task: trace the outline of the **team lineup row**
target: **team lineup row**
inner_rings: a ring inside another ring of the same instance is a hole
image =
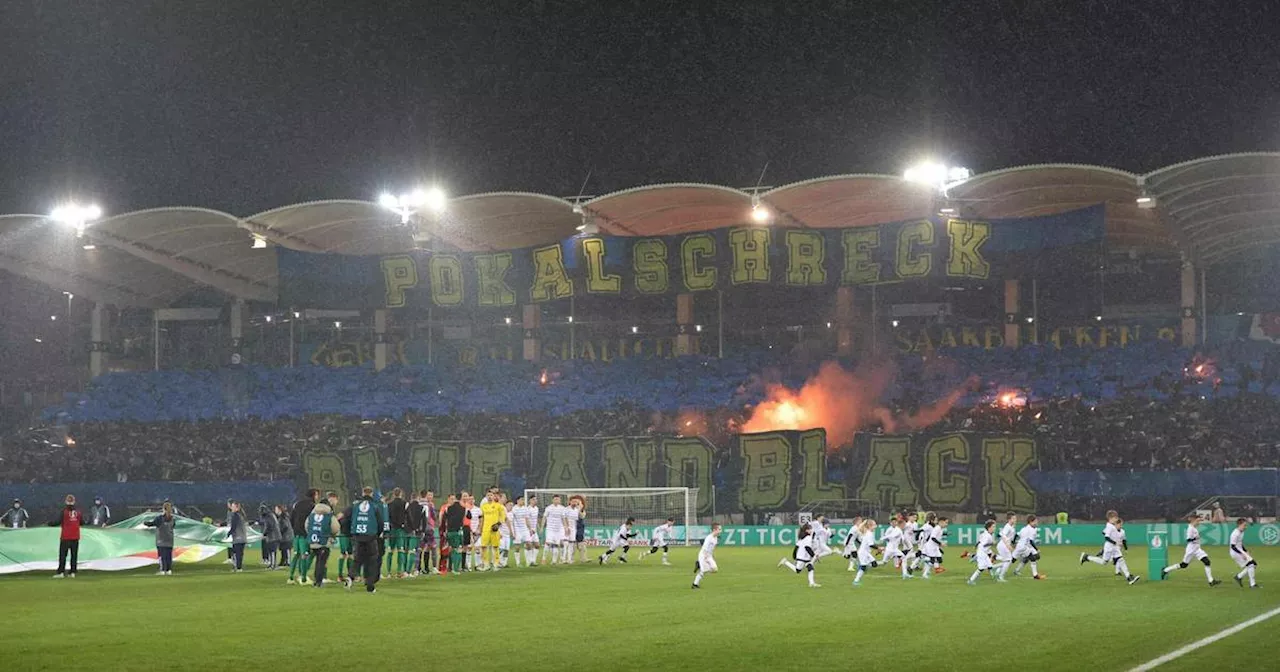
[[[949,520],[927,512],[924,526],[918,525],[918,513],[894,516],[880,541],[876,537],[876,520],[856,518],[844,541],[842,555],[849,560],[849,570],[857,572],[852,585],[858,586],[867,570],[889,563],[900,569],[903,580],[912,578],[918,568],[925,579],[941,569]],[[1007,513],[1006,522],[997,535],[995,519],[986,521],[974,549],[961,554],[978,566],[966,582],[973,586],[983,573],[989,573],[997,582],[1005,582],[1008,571],[1016,562],[1015,577],[1029,564],[1033,579],[1045,579],[1039,572],[1038,519],[1033,515],[1027,516],[1020,530],[1017,526],[1017,514]],[[816,588],[815,565],[821,558],[836,553],[827,545],[832,533],[824,517],[820,516],[812,522],[801,525],[791,560],[784,558],[778,564],[797,573],[807,573],[809,586]],[[1123,521],[1114,510],[1107,512],[1108,522],[1104,529],[1102,550],[1096,555],[1081,553],[1080,563],[1110,564],[1131,586],[1142,578],[1129,570],[1124,554],[1128,547]],[[1197,560],[1202,562],[1210,587],[1222,583],[1213,577],[1210,558],[1201,546],[1198,526],[1203,520],[1199,515],[1188,518],[1186,549],[1182,561],[1164,568],[1161,579]],[[1256,575],[1257,564],[1243,544],[1248,519],[1240,518],[1230,538],[1229,555],[1241,570],[1233,577],[1240,586],[1247,575],[1251,588],[1257,588]]]
[[[467,491],[448,497],[442,509],[436,509],[433,493],[426,491],[407,503],[398,487],[385,499],[368,487],[348,509],[338,513],[336,493],[328,493],[325,502],[318,502],[319,492],[312,489],[294,508],[294,516],[305,510],[302,521],[306,534],[295,556],[304,585],[313,563],[317,567],[315,586],[322,586],[329,545],[336,543],[340,551],[339,575],[349,587],[362,576],[367,590],[374,593],[377,579],[469,571],[493,571],[512,565],[565,564],[586,561],[584,497],[574,495],[566,506],[559,495],[540,513],[536,497],[511,500],[496,488],[490,488],[480,506]],[[905,580],[941,572],[949,518],[926,512],[922,526],[917,513],[895,515],[879,539],[876,520],[857,518],[846,534],[841,553],[856,574],[852,585],[859,586],[867,571],[891,563]],[[1041,581],[1038,518],[1027,515],[1019,529],[1017,515],[1011,512],[997,534],[995,519],[986,522],[973,550],[960,555],[977,566],[967,582],[974,585],[984,572],[1004,583],[1011,567],[1016,577],[1030,564],[1032,577]],[[801,526],[790,560],[783,558],[778,565],[806,575],[810,586],[818,587],[815,568],[822,558],[837,553],[829,546],[832,530],[824,516]],[[1130,571],[1125,558],[1128,545],[1122,518],[1109,510],[1100,553],[1081,553],[1080,563],[1112,564],[1115,573],[1132,586],[1142,578]],[[1200,559],[1211,587],[1221,583],[1213,578],[1208,554],[1201,548],[1198,529],[1201,519],[1195,515],[1188,520],[1186,552],[1182,561],[1163,569],[1164,576]],[[1230,556],[1241,570],[1233,577],[1241,587],[1246,576],[1255,588],[1257,564],[1242,543],[1249,521],[1240,518],[1230,540]],[[694,589],[699,588],[705,574],[719,570],[714,557],[721,529],[716,523],[702,542],[695,565]],[[616,558],[625,564],[635,533],[630,517],[609,538],[606,551],[597,558],[602,565]],[[663,564],[669,564],[668,549],[675,536],[674,518],[652,529],[647,556],[661,552]]]

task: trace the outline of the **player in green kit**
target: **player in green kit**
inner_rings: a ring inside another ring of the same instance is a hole
[[[304,534],[309,546],[310,560],[315,566],[314,586],[318,588],[322,587],[326,578],[327,562],[330,552],[330,545],[333,539],[340,531],[339,523],[327,502],[319,502],[314,507],[311,514],[308,518],[308,524]]]
[[[407,576],[407,564],[409,544],[407,503],[403,497],[403,490],[397,486],[391,493],[391,499],[387,505],[389,531],[387,543],[387,554],[384,575],[391,577],[400,578]]]
[[[290,571],[287,583],[293,584],[296,576],[299,584],[306,584],[310,559],[308,552],[307,536],[305,532],[309,517],[319,497],[319,489],[308,489],[303,498],[294,504],[289,515],[291,527],[300,533],[295,534],[289,566]]]
[[[379,500],[374,498],[374,489],[365,486],[359,499],[345,512],[350,521],[350,529],[355,549],[355,562],[353,575],[363,570],[366,592],[375,594],[380,568],[379,542],[386,524],[384,509]],[[345,585],[349,590],[353,583],[349,576]]]
[[[330,491],[326,493],[326,498],[332,511],[337,512],[335,516],[339,523],[339,530],[337,537],[339,554],[338,565],[338,576],[341,581],[349,576],[349,571],[352,560],[352,545],[349,524],[350,520],[346,513],[339,508],[339,500],[336,492]]]

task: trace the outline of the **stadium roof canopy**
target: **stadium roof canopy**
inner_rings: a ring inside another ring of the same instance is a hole
[[[548,195],[517,192],[488,193],[451,198],[443,214],[423,216],[419,225],[432,237],[463,250],[484,251],[550,244],[572,236],[583,222],[595,223],[602,233],[627,236],[675,234],[748,223],[756,203],[773,213],[775,225],[820,228],[859,226],[931,216],[941,208],[952,208],[962,217],[990,219],[1047,215],[1104,203],[1109,247],[1155,254],[1180,254],[1211,265],[1258,245],[1280,244],[1280,152],[1224,155],[1195,160],[1140,174],[1103,166],[1050,164],[1015,167],[980,174],[949,186],[945,193],[892,175],[840,175],[803,181],[753,193],[731,187],[692,183],[642,186],[575,202]],[[414,247],[413,237],[398,215],[368,200],[328,200],[285,206],[245,217],[196,207],[161,208],[121,214],[95,222],[80,239],[68,229],[39,215],[0,216],[0,268],[93,300],[122,306],[164,307],[201,292],[252,301],[275,301],[278,281],[275,250],[252,247],[256,239],[295,250],[358,255],[400,252]],[[1150,197],[1149,208],[1138,205],[1139,197]]]

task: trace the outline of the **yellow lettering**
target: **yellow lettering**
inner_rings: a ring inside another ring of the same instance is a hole
[[[506,307],[516,305],[516,296],[514,292],[505,282],[505,276],[512,266],[513,261],[512,254],[508,252],[490,254],[480,254],[473,257],[477,272],[478,282],[478,305],[484,307]]]
[[[633,245],[633,267],[635,275],[635,285],[638,292],[644,294],[660,294],[668,291],[669,285],[668,251],[665,241],[651,238],[638,240]]]
[[[771,277],[769,259],[771,231],[765,228],[741,228],[730,231],[729,240],[732,253],[733,267],[731,277],[732,284],[768,283]]]
[[[605,259],[606,255],[605,242],[602,238],[586,238],[581,241],[583,253],[588,271],[586,281],[587,293],[617,294],[621,292],[622,279],[618,274],[605,274]]]
[[[761,510],[773,510],[784,505],[790,497],[792,445],[781,431],[762,434],[741,434],[738,439],[740,453],[745,464],[740,496],[741,505],[746,509]]]
[[[820,286],[826,284],[825,255],[825,239],[821,233],[812,231],[789,229],[786,233],[785,238],[788,251],[787,284],[793,286]]]
[[[971,496],[968,476],[951,473],[951,465],[958,464],[968,467],[970,459],[968,442],[959,434],[932,439],[926,448],[926,470],[925,497],[935,505],[962,507],[966,505]]]
[[[982,347],[978,339],[976,329],[971,327],[961,327],[961,342],[964,347]]]
[[[943,347],[954,348],[958,346],[954,329],[948,327],[943,329],[939,343],[939,347]]]
[[[685,238],[681,244],[682,275],[685,287],[688,291],[702,291],[715,289],[718,269],[711,265],[702,268],[702,261],[706,258],[714,258],[716,251],[716,242],[714,237],[708,234],[696,234]]]
[[[535,303],[574,296],[574,284],[569,278],[563,260],[563,251],[559,244],[533,249],[534,278],[530,291],[530,300]]]
[[[457,256],[435,254],[430,257],[428,264],[432,302],[436,305],[444,307],[461,305],[464,298],[464,292],[461,261]]]
[[[913,248],[917,245],[927,248],[935,243],[933,222],[926,220],[904,224],[901,228],[898,235],[897,252],[895,270],[900,278],[926,277],[931,269],[932,254],[928,252],[915,253]]]
[[[1109,342],[1111,335],[1115,333],[1116,329],[1110,326],[1103,326],[1099,328],[1098,348],[1105,348],[1109,346]]]
[[[873,284],[881,280],[881,264],[873,260],[873,250],[880,247],[880,232],[878,227],[864,227],[853,229],[847,229],[842,232],[842,239],[844,250],[844,267],[842,273],[841,284],[846,285]]]
[[[406,290],[416,287],[419,282],[416,265],[413,259],[406,255],[399,255],[381,258],[380,265],[384,279],[386,306],[392,308],[404,307],[406,303]]]
[[[1025,471],[1036,461],[1036,450],[1034,442],[1028,439],[987,439],[983,441],[983,453],[985,468],[984,504],[988,508],[1030,512],[1036,509],[1036,494],[1024,477]]]
[[[963,277],[981,279],[988,279],[990,272],[990,265],[982,255],[981,248],[989,239],[991,235],[990,223],[958,220],[952,219],[947,222],[950,250],[947,267],[947,275],[953,277]]]
[[[859,488],[857,498],[875,502],[887,508],[895,509],[916,504],[917,490],[910,476],[909,459],[909,439],[900,437],[876,437],[870,438],[870,454],[868,464]]]
[[[1001,327],[987,326],[984,330],[984,348],[990,350],[1004,346],[1004,339]]]
[[[1075,343],[1077,347],[1083,347],[1087,345],[1091,347],[1095,345],[1094,339],[1091,336],[1089,327],[1075,327],[1074,331],[1075,339]]]

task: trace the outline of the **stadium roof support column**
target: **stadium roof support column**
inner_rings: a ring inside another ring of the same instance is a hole
[[[694,342],[694,295],[690,293],[684,293],[676,295],[676,318],[678,330],[675,343],[677,356],[689,355],[695,353]]]
[[[540,332],[541,322],[541,306],[537,304],[527,304],[522,306],[522,325],[524,334],[523,341],[523,361],[536,362],[540,360],[541,346]]]
[[[388,361],[388,341],[387,336],[389,313],[388,309],[382,308],[374,310],[374,329],[375,371],[381,371],[387,367]]]
[[[1016,279],[1006,279],[1004,283],[1004,299],[1005,309],[1004,332],[1004,346],[1008,348],[1017,348],[1020,344],[1020,325],[1019,321],[1020,305],[1020,281]]]
[[[1196,305],[1196,267],[1190,260],[1184,259],[1181,270],[1181,343],[1183,347],[1194,347],[1197,342]]]
[[[104,323],[106,318],[104,305],[100,302],[93,304],[90,326],[90,372],[92,377],[96,378],[104,372],[107,362],[107,343],[104,337]]]
[[[854,349],[854,325],[856,314],[854,298],[854,286],[839,286],[836,292],[836,303],[837,355],[841,357],[848,357],[853,355]]]
[[[243,300],[237,299],[231,304],[230,309],[231,353],[230,359],[232,365],[239,365],[243,361],[241,352],[243,345],[243,327],[245,304]]]

